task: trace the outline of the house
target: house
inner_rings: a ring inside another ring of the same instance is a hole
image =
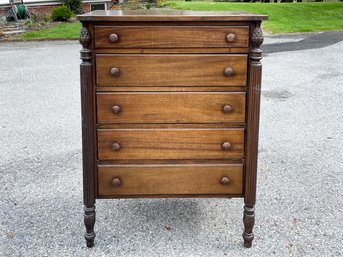
[[[63,1],[59,0],[24,0],[24,4],[28,7],[29,11],[31,14],[39,17],[43,17],[51,14],[52,9],[55,7],[63,4]],[[88,12],[92,10],[99,9],[110,9],[112,5],[112,4],[111,0],[83,0],[82,3],[82,11],[84,12]],[[0,18],[6,16],[6,14],[10,8],[9,0],[0,0]]]

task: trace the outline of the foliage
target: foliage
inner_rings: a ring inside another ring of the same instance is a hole
[[[43,16],[31,15],[31,19],[30,19],[25,22],[25,26],[29,28],[44,27],[50,20],[49,16]]]
[[[63,5],[61,6],[56,7],[52,10],[51,19],[54,21],[66,21],[71,18],[71,17],[73,14],[71,10],[67,6]]]
[[[82,0],[64,0],[64,4],[69,7],[70,10],[75,14],[80,14],[81,12],[81,4]]]
[[[140,2],[139,0],[127,0],[124,4],[124,9],[134,10],[139,9],[141,9],[142,5],[141,7]]]
[[[339,2],[319,3],[284,3],[280,4],[268,3],[225,3],[203,2],[180,2],[175,1],[163,3],[164,5],[175,9],[205,11],[245,11],[253,13],[264,14],[269,15],[269,20],[264,22],[263,23],[263,28],[268,31],[274,33],[307,32],[334,30],[343,30],[343,3]]]
[[[45,29],[43,29],[36,31],[32,31],[26,32],[20,35],[19,39],[28,40],[36,39],[40,40],[45,39],[78,39],[81,27],[81,24],[78,22],[74,22],[72,23],[62,23],[57,25],[57,26]]]
[[[156,0],[156,6],[158,7],[162,7],[166,1],[164,0]]]
[[[147,0],[145,3],[145,6],[148,11],[151,7],[152,3],[152,1],[151,0]]]
[[[264,29],[270,32],[277,33],[313,31],[336,30],[343,30],[343,2],[331,3],[285,3],[281,4],[255,3],[210,3],[198,2],[194,3],[176,2],[168,2],[167,5],[177,9],[209,10],[218,11],[222,10],[241,11],[245,11],[269,15],[269,20],[262,23]],[[29,40],[36,39],[78,39],[81,26],[79,22],[63,23],[51,28],[46,29],[42,29],[38,31],[26,32],[20,35],[19,39]]]

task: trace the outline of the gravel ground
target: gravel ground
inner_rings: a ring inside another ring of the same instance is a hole
[[[343,142],[343,106],[343,41],[322,48],[266,54],[263,60],[264,68],[261,115],[258,185],[256,211],[255,239],[250,250],[241,245],[243,199],[149,199],[97,200],[96,245],[93,249],[87,249],[83,238],[84,228],[83,224],[79,74],[79,44],[74,41],[59,42],[0,43],[0,115],[1,119],[0,130],[0,256],[161,256],[198,256],[210,257],[221,256],[343,256],[342,244],[343,166],[342,162]],[[292,37],[289,42],[298,41]],[[274,38],[268,42],[276,43]]]

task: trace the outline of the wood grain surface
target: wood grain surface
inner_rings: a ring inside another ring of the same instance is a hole
[[[97,93],[97,121],[99,124],[110,123],[201,123],[238,122],[245,122],[245,93],[228,92],[216,93],[157,93],[148,92],[144,93]],[[112,106],[119,106],[121,110],[118,114],[112,112]],[[231,106],[232,110],[228,113],[222,112],[225,105]]]
[[[130,55],[119,54],[107,55],[97,54],[96,59],[97,64],[96,68],[97,86],[141,86],[139,87],[164,86],[245,86],[247,74],[247,55],[230,54],[201,54],[197,55],[193,54],[151,55],[153,54],[140,55],[136,54]],[[224,76],[224,70],[229,67],[233,69],[233,75],[229,77]],[[111,68],[118,68],[120,71],[120,76],[115,76],[111,75]]]
[[[98,160],[156,159],[218,159],[243,158],[244,138],[244,129],[234,129],[102,129],[98,130]],[[223,150],[222,146],[224,142],[229,142],[231,146],[230,150]],[[120,143],[120,149],[115,151],[112,150],[112,143]]]
[[[157,21],[170,22],[168,21],[177,22],[185,22],[183,21],[192,22],[192,21],[197,22],[212,21],[217,23],[223,21],[259,21],[268,19],[268,16],[249,13],[245,12],[229,11],[206,11],[174,10],[156,8],[152,10],[98,10],[88,13],[76,16],[79,21],[86,21],[99,22],[103,21],[108,22],[120,21],[139,22],[150,22]]]
[[[102,166],[98,166],[98,192],[100,196],[117,195],[137,195],[186,194],[242,194],[242,165],[236,164],[217,165],[212,165],[124,165]],[[229,179],[228,184],[224,185],[220,182],[224,176]],[[115,186],[111,183],[115,178],[117,183],[120,182],[120,186]]]
[[[191,26],[148,26],[144,27],[140,26],[113,26],[107,27],[103,26],[99,27],[97,25],[94,29],[95,37],[95,47],[98,48],[197,48],[195,47],[203,48],[212,47],[216,48],[221,47],[248,47],[249,26],[236,27],[232,26],[228,27],[215,26],[211,27],[199,26],[201,27]],[[110,42],[110,34],[116,34],[118,38],[117,42]],[[226,38],[228,34],[234,35],[234,39],[231,43]]]

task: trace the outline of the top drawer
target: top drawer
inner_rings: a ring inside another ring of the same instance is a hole
[[[232,27],[228,26],[210,26],[206,27],[188,26],[181,27],[171,26],[160,26],[156,27],[152,26],[147,26],[143,27],[139,26],[95,26],[94,30],[95,36],[95,47],[98,48],[202,48],[211,47],[215,48],[226,47],[248,47],[249,27],[247,26]]]

